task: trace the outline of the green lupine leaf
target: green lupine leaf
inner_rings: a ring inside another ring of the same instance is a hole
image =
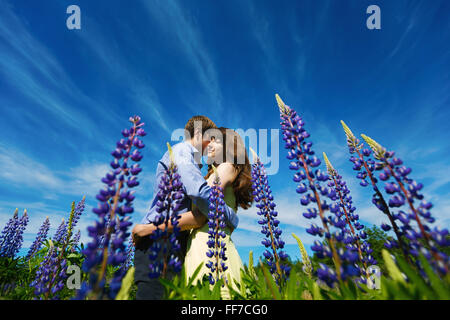
[[[249,269],[250,273],[252,276],[256,276],[256,274],[254,268],[253,251],[250,250],[249,255]]]
[[[194,281],[199,273],[202,267],[204,262],[201,262],[197,268],[195,270],[193,274],[189,279],[188,285],[187,285],[188,287],[192,286],[193,281]]]
[[[427,298],[430,299],[434,299],[436,298],[436,294],[431,289],[425,282],[422,277],[417,274],[417,271],[412,269],[406,262],[402,257],[398,256],[397,258],[397,262],[401,270],[408,278],[411,284],[413,284],[415,288],[417,288],[418,291],[422,293],[420,298],[423,299]]]
[[[176,294],[178,294],[182,300],[184,300],[186,296],[186,288],[181,288],[173,283],[173,282],[163,278],[160,278],[159,281],[163,284],[166,289],[166,291],[168,291],[167,289],[172,289],[173,291],[168,294],[169,299],[170,298],[172,298],[176,297]]]
[[[447,282],[441,280],[434,272],[431,267],[429,263],[424,256],[420,254],[419,259],[431,283],[432,287],[436,292],[438,295],[438,299],[450,300],[450,291],[448,287],[448,281],[447,284],[447,289],[444,284],[445,283]]]
[[[291,300],[297,300],[301,299],[301,294],[298,293],[302,292],[303,285],[300,281],[300,284],[298,287],[297,283],[298,277],[296,272],[291,272],[291,273],[286,286],[286,299]]]
[[[275,282],[272,276],[269,271],[265,268],[265,267],[261,262],[261,266],[266,283],[274,300],[280,300],[281,298],[280,294],[278,290],[278,287]]]
[[[398,281],[405,284],[405,280],[402,275],[388,251],[384,249],[382,249],[382,255],[389,273],[389,274],[393,280]]]
[[[321,291],[318,285],[314,280],[312,283],[312,291],[314,300],[323,300],[323,298],[320,291]]]
[[[240,292],[241,296],[246,296],[246,288],[245,283],[243,279],[245,275],[245,271],[241,269],[240,273],[241,273],[240,283],[239,284]],[[236,285],[238,285],[237,282],[236,280]]]
[[[130,267],[127,272],[125,276],[122,280],[121,288],[120,289],[117,295],[115,300],[128,300],[129,298],[130,290],[132,285],[134,281],[134,275],[135,269],[134,267]]]

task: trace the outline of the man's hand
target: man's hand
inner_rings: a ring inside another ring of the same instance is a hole
[[[197,206],[194,206],[192,210],[192,213],[194,217],[196,224],[197,222],[197,227],[195,228],[199,228],[201,227],[205,224],[207,223],[207,218],[201,212]]]
[[[138,243],[141,238],[149,235],[157,229],[152,225],[154,224],[137,224],[133,227],[132,234],[132,238],[134,247]]]

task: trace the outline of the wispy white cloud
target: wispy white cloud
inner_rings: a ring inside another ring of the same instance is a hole
[[[39,161],[35,160],[26,154],[13,148],[0,144],[0,159],[3,169],[0,173],[0,177],[4,183],[18,187],[25,187],[38,192],[44,196],[49,195],[47,198],[56,198],[60,195],[77,195],[81,196],[86,195],[94,200],[95,194],[104,186],[100,179],[112,170],[108,164],[93,162],[85,162],[63,171],[53,170],[46,165]],[[148,196],[153,190],[154,174],[149,172],[142,172],[139,176],[139,181],[141,181],[141,185],[137,187],[143,194]]]
[[[103,186],[101,179],[110,169],[109,165],[98,163],[84,163],[64,171],[54,171],[41,163],[16,150],[6,150],[0,144],[0,160],[3,164],[0,179],[3,183],[13,186],[22,188],[26,187],[28,191],[35,192],[35,196],[40,196],[46,201],[6,200],[0,200],[0,228],[12,217],[15,207],[22,211],[26,208],[30,221],[25,231],[23,248],[30,246],[46,216],[50,218],[51,227],[49,233],[52,237],[62,219],[68,220],[70,209],[70,201],[80,201],[82,197],[86,195],[86,206],[85,211],[75,230],[81,230],[81,241],[85,243],[89,241],[86,229],[97,217],[91,212],[97,201],[94,197]],[[154,174],[147,172],[141,172],[139,176],[140,185],[135,188],[136,196],[134,203],[135,210],[131,220],[137,224],[148,210],[151,203],[154,184]],[[72,199],[65,203],[65,207],[61,207],[61,200],[65,200]]]
[[[0,39],[4,40],[0,44],[0,71],[8,80],[8,84],[32,102],[62,120],[67,125],[83,134],[93,135],[90,129],[95,127],[92,120],[68,102],[61,93],[69,94],[74,91],[75,87],[61,65],[49,50],[31,35],[27,27],[14,13],[10,5],[2,2],[2,10],[0,14]],[[84,129],[80,129],[79,123],[84,123]]]
[[[20,152],[11,148],[7,148],[3,145],[0,144],[0,161],[2,164],[2,170],[0,170],[0,177],[4,183],[11,184],[22,187],[50,189],[54,189],[60,187],[63,183],[63,181],[51,171],[48,167],[41,163],[34,160]]]
[[[35,106],[62,122],[64,126],[76,131],[82,136],[90,138],[101,137],[102,133],[98,132],[96,120],[99,116],[99,102],[85,95],[72,80],[70,75],[59,61],[57,56],[40,41],[34,37],[29,25],[15,14],[11,5],[2,1],[2,10],[0,14],[0,72],[8,81],[8,85],[19,93]],[[117,121],[117,117],[111,112],[101,115],[102,121]],[[38,109],[29,109],[24,111],[24,116],[35,117],[39,113]],[[51,124],[46,127],[46,132],[58,137]],[[90,110],[89,114],[80,110],[80,104],[85,106]],[[103,141],[109,141],[109,137],[103,137]]]

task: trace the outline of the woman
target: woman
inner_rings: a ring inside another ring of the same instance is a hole
[[[212,138],[207,148],[208,156],[208,172],[205,178],[211,187],[215,178],[212,165],[216,166],[221,186],[224,191],[224,199],[227,205],[237,211],[238,206],[247,210],[253,202],[251,175],[251,168],[243,141],[239,135],[233,130],[222,127],[218,129],[217,135]],[[200,213],[195,206],[192,211],[181,213],[178,226],[183,230],[191,230],[185,262],[185,267],[187,279],[192,277],[199,264],[204,263],[193,283],[194,284],[205,275],[209,274],[210,270],[206,267],[206,263],[211,259],[207,257],[208,225],[206,215]],[[226,264],[228,268],[223,275],[231,281],[230,285],[236,289],[234,281],[240,282],[240,270],[243,266],[242,262],[231,238],[232,229],[227,226],[225,230],[226,236],[220,240],[226,242]],[[152,224],[147,225],[137,225],[132,233],[139,238],[150,234],[157,228]],[[228,298],[229,294],[227,289],[223,287],[222,296]],[[169,224],[169,231],[173,228]]]
[[[221,133],[221,137],[213,137],[207,148],[208,156],[208,172],[205,178],[210,186],[214,184],[215,174],[213,173],[212,164],[216,167],[220,181],[220,185],[224,191],[224,199],[227,205],[234,209],[237,213],[238,206],[244,209],[249,209],[253,201],[251,175],[251,168],[245,148],[245,146],[240,136],[233,130],[222,127],[218,129]],[[187,279],[191,278],[198,265],[203,262],[203,265],[193,282],[193,285],[206,274],[209,274],[210,270],[206,267],[206,263],[211,259],[206,256],[206,253],[209,249],[207,245],[208,237],[208,224],[204,224],[203,227],[192,230],[188,242],[188,247],[185,262],[185,267]],[[237,290],[234,281],[240,282],[240,271],[243,267],[242,261],[231,238],[233,230],[228,226],[224,229],[226,236],[220,240],[226,243],[226,259],[225,263],[228,268],[223,274],[233,288]],[[225,286],[222,290],[222,298],[229,298],[229,292]]]

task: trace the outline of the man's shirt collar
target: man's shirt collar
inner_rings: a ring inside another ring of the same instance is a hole
[[[185,142],[188,146],[189,147],[191,152],[194,157],[194,161],[200,169],[203,167],[203,163],[202,165],[201,160],[202,155],[195,146],[194,146],[190,143],[189,142]],[[197,159],[198,155],[199,153],[200,155],[200,163],[197,163],[195,160]]]

